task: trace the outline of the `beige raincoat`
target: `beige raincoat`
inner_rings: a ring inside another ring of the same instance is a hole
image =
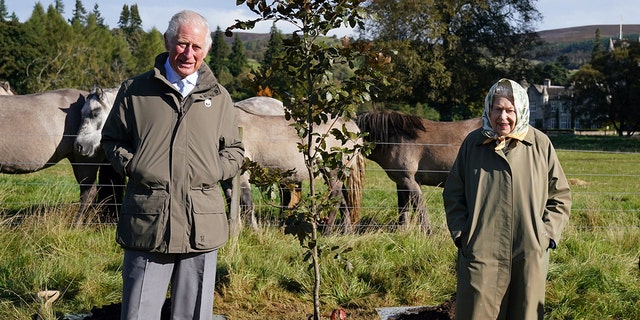
[[[571,195],[569,186],[554,149],[548,137],[538,130],[528,126],[528,101],[523,88],[511,80],[518,120],[514,131],[521,133],[519,140],[512,139],[510,148],[498,149],[491,138],[491,128],[487,120],[483,127],[470,133],[464,141],[444,187],[443,196],[448,226],[452,237],[458,248],[457,274],[458,278],[456,319],[543,319],[546,274],[548,270],[549,254],[548,248],[561,240],[561,233],[569,218],[571,203]],[[492,102],[492,91],[490,91],[485,106],[484,119],[488,120]]]

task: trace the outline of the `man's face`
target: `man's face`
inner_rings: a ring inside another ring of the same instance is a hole
[[[171,66],[180,77],[183,78],[196,72],[203,62],[210,49],[206,46],[206,37],[209,36],[209,30],[205,30],[200,26],[187,24],[179,26],[175,39],[168,39],[165,34],[165,46],[169,53],[169,62]]]
[[[516,112],[515,107],[511,101],[507,98],[503,97],[495,97],[493,101],[490,117],[492,127],[495,132],[500,136],[504,136],[510,133],[514,130],[516,124],[517,116]]]

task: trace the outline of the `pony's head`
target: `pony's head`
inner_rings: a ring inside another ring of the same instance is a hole
[[[113,105],[118,89],[114,88],[110,89],[94,88],[88,95],[81,110],[81,120],[78,132],[74,145],[75,150],[80,156],[90,157],[94,156],[100,149],[101,131],[104,125],[106,119]]]

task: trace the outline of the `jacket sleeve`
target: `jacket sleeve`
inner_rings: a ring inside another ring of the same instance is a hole
[[[132,137],[128,130],[131,124],[127,124],[125,113],[126,108],[124,104],[124,90],[125,84],[123,84],[120,89],[117,95],[113,106],[105,122],[102,132],[101,145],[105,152],[105,155],[116,171],[124,177],[128,174],[126,168],[133,156],[133,146]]]
[[[543,216],[543,220],[545,224],[546,230],[550,238],[556,243],[560,241],[562,231],[568,222],[571,210],[572,200],[570,188],[553,146],[550,143],[549,147],[548,196]]]
[[[464,180],[465,165],[464,161],[467,150],[466,141],[461,147],[445,183],[443,193],[443,198],[446,215],[446,220],[450,234],[456,246],[460,247],[460,238],[467,224],[468,214],[468,210],[466,200]]]
[[[244,147],[241,141],[240,133],[238,128],[236,116],[232,100],[230,98],[225,103],[225,114],[229,121],[223,121],[224,126],[220,140],[220,147],[219,154],[221,162],[222,174],[222,181],[233,177],[238,174],[244,162]]]

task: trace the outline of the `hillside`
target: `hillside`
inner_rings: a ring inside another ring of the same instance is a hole
[[[616,39],[619,37],[620,25],[587,25],[589,26],[584,26],[547,30],[539,31],[538,34],[542,40],[549,43],[553,43],[576,42],[589,40],[589,41],[594,39],[596,30],[600,29],[601,38],[604,39],[612,38]],[[636,35],[640,34],[640,24],[627,24],[622,26],[623,36],[632,34]]]
[[[539,31],[538,34],[542,40],[547,44],[541,48],[534,48],[532,51],[534,59],[541,61],[554,61],[560,56],[565,56],[569,58],[571,68],[577,68],[588,60],[590,57],[596,30],[600,28],[601,40],[606,47],[610,38],[615,39],[619,38],[620,25],[589,25],[583,26]],[[270,36],[268,33],[234,32],[234,37],[225,37],[225,40],[231,45],[236,35],[245,45],[247,57],[254,60],[261,60],[268,43]],[[633,39],[637,39],[640,34],[640,24],[625,24],[622,29],[624,37]]]

